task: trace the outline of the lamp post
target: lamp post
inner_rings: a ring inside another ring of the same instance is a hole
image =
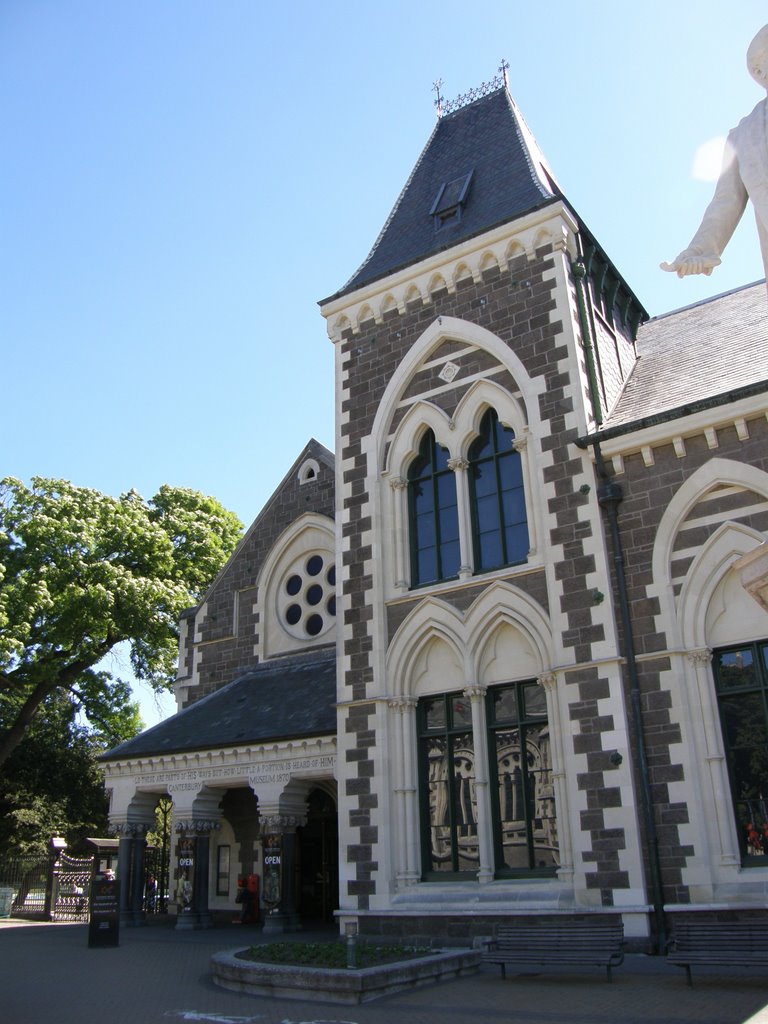
[[[345,925],[346,945],[347,963],[346,965],[348,969],[355,969],[357,966],[357,958],[356,954],[357,942],[357,924],[354,922],[347,922]]]
[[[50,920],[54,918],[56,903],[58,895],[58,880],[61,854],[66,848],[66,839],[60,836],[54,836],[50,843],[50,861],[46,884],[44,911],[44,920]]]

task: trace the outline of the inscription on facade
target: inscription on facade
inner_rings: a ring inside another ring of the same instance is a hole
[[[166,784],[170,793],[195,790],[205,783],[212,780],[247,776],[251,786],[288,782],[294,772],[311,771],[335,770],[336,755],[315,755],[306,757],[266,762],[258,764],[178,770],[173,770],[140,776],[140,783],[146,785]]]

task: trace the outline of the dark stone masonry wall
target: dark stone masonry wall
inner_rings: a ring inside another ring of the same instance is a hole
[[[374,940],[391,942],[405,940],[414,945],[470,946],[475,942],[497,936],[499,925],[508,926],[515,918],[485,915],[478,913],[470,916],[434,915],[409,915],[405,917],[381,916],[371,915],[360,919],[360,932],[362,936]],[[564,920],[563,914],[556,916],[541,914],[526,918],[526,926],[530,926],[533,920],[542,926],[561,924]],[[641,939],[637,940],[629,939],[624,947],[627,952],[648,952],[648,941]],[[621,916],[607,913],[600,916],[600,923],[617,925],[621,922]],[[584,914],[574,913],[567,916],[568,921],[588,923],[593,917]]]
[[[560,368],[569,356],[563,324],[556,319],[554,256],[549,248],[540,250],[532,262],[522,255],[512,262],[508,272],[488,271],[479,282],[463,280],[452,296],[445,291],[433,295],[430,302],[409,305],[404,315],[391,311],[379,325],[369,320],[356,335],[349,331],[342,337],[341,362],[344,389],[341,412],[349,419],[341,427],[341,450],[337,455],[343,465],[345,625],[352,631],[345,639],[343,652],[348,662],[345,698],[360,702],[373,694],[369,627],[372,610],[365,600],[374,583],[363,562],[370,557],[370,519],[365,509],[367,465],[359,442],[370,433],[380,402],[395,369],[412,344],[439,315],[453,316],[489,329],[511,347],[532,377],[543,377],[546,387],[539,399],[544,449],[552,453],[552,465],[544,469],[544,483],[549,486],[549,510],[557,522],[549,537],[539,538],[542,545],[563,544],[564,558],[557,570],[557,591],[547,597],[542,576],[509,573],[515,584],[529,591],[546,609],[556,600],[569,621],[564,643],[573,649],[577,662],[593,660],[593,644],[604,639],[604,627],[594,619],[595,601],[584,575],[595,570],[593,558],[583,547],[594,531],[588,497],[573,484],[574,474],[583,474],[583,463],[575,448],[576,430],[566,429],[565,416],[573,410],[573,395],[581,385]],[[617,868],[619,852],[627,842],[622,830],[603,830],[598,819],[603,808],[615,805],[616,793],[603,775],[610,752],[602,751],[601,726],[593,705],[597,698],[579,693],[573,697],[584,704],[580,739],[590,767],[577,784],[587,791],[594,817],[592,857],[605,904],[611,904],[611,890],[628,886],[626,875]],[[474,371],[492,366],[483,352],[461,356],[455,348],[450,357],[462,367],[453,387],[440,394],[440,407],[450,412],[466,388],[466,362],[473,361]],[[357,864],[356,880],[349,883],[348,895],[358,895],[359,907],[368,906],[372,883],[367,852],[350,846],[347,859]],[[351,799],[350,824],[354,824],[364,809],[362,803],[376,796],[368,776],[359,772],[347,780],[347,794]],[[418,374],[407,392],[413,396],[435,387],[435,374]],[[389,611],[389,637],[413,605],[399,602]],[[439,595],[462,609],[473,591],[463,588]],[[590,679],[572,683],[587,691],[603,682]],[[505,370],[503,384],[513,386]]]
[[[202,626],[202,643],[198,646],[202,656],[199,672],[200,683],[191,690],[189,704],[224,686],[258,662],[253,648],[259,639],[260,622],[254,608],[258,596],[256,581],[265,558],[284,530],[302,514],[314,512],[332,519],[334,515],[334,468],[318,458],[314,448],[310,446],[256,521],[242,546],[208,595],[207,615]],[[307,458],[315,457],[320,467],[316,479],[300,484],[297,477],[298,467]],[[235,624],[235,606],[239,612]]]
[[[612,751],[603,749],[603,734],[615,729],[614,715],[598,714],[598,701],[608,699],[610,692],[609,681],[600,677],[597,668],[591,667],[568,672],[566,678],[569,700],[569,715],[574,732],[574,753],[587,756],[587,770],[578,776],[578,788],[586,792],[587,808],[581,811],[580,822],[581,831],[590,835],[591,850],[584,855],[585,862],[594,864],[594,868],[586,872],[587,889],[599,889],[602,906],[613,906],[614,890],[629,888],[628,874],[619,868],[619,853],[626,845],[625,829],[607,829],[605,823],[605,810],[621,806],[621,793],[619,787],[612,784],[613,765],[609,762]]]

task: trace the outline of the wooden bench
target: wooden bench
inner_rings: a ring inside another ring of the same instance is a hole
[[[487,950],[483,954],[483,961],[501,966],[502,977],[506,977],[506,965],[543,967],[553,964],[580,966],[604,966],[607,970],[607,981],[612,981],[611,969],[624,961],[623,947],[624,941],[622,922],[607,922],[599,920],[580,920],[564,919],[556,922],[519,921],[513,924],[498,926],[496,938],[486,941]]]
[[[688,985],[692,984],[691,967],[698,965],[745,966],[768,966],[768,930],[765,923],[745,921],[726,922],[710,920],[706,921],[675,921],[673,928],[673,935],[668,944],[667,959],[669,963],[686,968]]]

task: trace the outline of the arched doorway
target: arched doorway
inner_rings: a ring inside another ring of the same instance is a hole
[[[307,823],[298,830],[298,900],[299,912],[303,921],[332,922],[334,913],[338,906],[339,882],[338,851],[338,817],[336,804],[333,795],[321,789],[312,789],[307,800]]]

